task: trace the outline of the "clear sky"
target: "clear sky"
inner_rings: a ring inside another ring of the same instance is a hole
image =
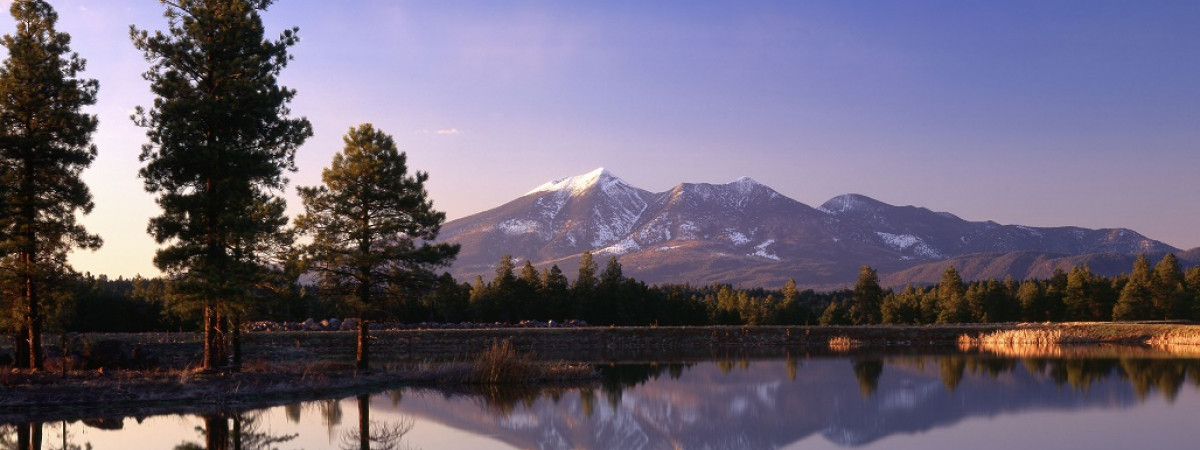
[[[316,184],[349,127],[368,121],[395,137],[413,169],[428,171],[434,204],[454,219],[498,206],[547,181],[604,167],[632,184],[657,193],[681,182],[724,183],[746,175],[813,207],[841,193],[860,193],[886,202],[949,211],[967,219],[1039,226],[1127,227],[1180,248],[1200,247],[1200,2],[1194,1],[663,1],[512,1],[280,0],[264,14],[272,37],[289,26],[300,26],[300,40],[282,83],[299,91],[292,111],[311,120],[316,134],[298,153],[299,168],[286,195],[292,215],[300,209],[293,186]],[[133,107],[153,102],[142,74],[149,66],[127,37],[130,24],[150,30],[166,28],[161,6],[154,0],[51,0],[60,15],[59,29],[74,36],[73,49],[89,61],[85,75],[100,80],[98,158],[86,173],[97,207],[83,222],[106,241],[102,250],[71,255],[77,270],[113,276],[157,275],[151,261],[156,246],[144,229],[158,208],[136,175],[144,133],[127,118]],[[10,17],[2,16],[0,33],[15,31]]]

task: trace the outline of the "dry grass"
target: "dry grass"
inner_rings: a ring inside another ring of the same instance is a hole
[[[1164,351],[1176,356],[1196,356],[1200,355],[1200,327],[1190,326],[1173,328],[1150,337],[1146,339],[1145,344],[1153,348]]]
[[[1022,329],[1003,330],[974,337],[965,334],[960,336],[958,340],[958,345],[961,351],[971,351],[977,349],[1005,356],[1018,357],[1055,357],[1064,355],[1064,346],[1098,343],[1096,339],[1081,331],[1072,329],[1052,328],[1020,328]]]
[[[525,380],[540,378],[543,374],[543,366],[535,362],[530,354],[518,354],[509,339],[499,343],[493,343],[489,348],[479,355],[472,365],[466,382],[491,384],[506,383],[516,383]]]
[[[425,379],[442,384],[525,384],[543,382],[556,382],[595,379],[596,371],[588,365],[575,365],[560,363],[550,363],[537,361],[533,355],[518,353],[509,340],[495,342],[472,361],[455,363],[427,364],[410,372],[409,376],[417,380]]]
[[[1169,330],[1151,337],[1146,340],[1146,344],[1157,347],[1176,346],[1200,346],[1200,330],[1192,326],[1187,328],[1178,328]]]
[[[863,346],[863,341],[845,336],[836,336],[829,339],[828,345],[830,350],[837,352],[842,352],[852,350]]]
[[[965,345],[972,346],[1042,346],[1084,344],[1094,343],[1098,341],[1084,333],[1075,330],[1056,328],[1049,329],[1037,328],[1021,328],[1023,329],[1004,330],[982,335],[974,338],[964,334],[959,339],[960,348]]]

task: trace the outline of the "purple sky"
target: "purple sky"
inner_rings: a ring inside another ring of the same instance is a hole
[[[1200,247],[1200,2],[1193,1],[819,1],[604,1],[384,1],[279,0],[265,15],[272,36],[288,26],[299,26],[301,39],[282,81],[299,92],[292,111],[313,121],[316,135],[300,150],[293,186],[316,184],[349,127],[368,121],[394,136],[414,169],[431,172],[429,188],[437,206],[454,219],[498,206],[547,181],[604,167],[638,187],[661,192],[680,182],[728,182],[747,175],[813,207],[838,194],[855,192],[898,205],[914,204],[976,220],[1039,226],[1127,227],[1181,248]],[[127,119],[132,108],[153,102],[141,73],[149,66],[129,42],[128,27],[164,29],[160,6],[152,0],[52,0],[61,17],[59,28],[74,35],[73,48],[90,63],[86,75],[100,80],[98,160],[84,175],[95,193],[96,210],[83,221],[106,240],[104,249],[71,256],[77,270],[128,276],[158,274],[150,262],[156,245],[145,233],[146,220],[158,210],[136,176],[144,132]],[[286,193],[293,215],[300,207],[292,188]],[[3,16],[0,32],[13,32],[11,18]]]

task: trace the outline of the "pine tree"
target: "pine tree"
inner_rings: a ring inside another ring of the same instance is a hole
[[[424,172],[409,173],[405,153],[398,151],[392,137],[367,123],[350,130],[344,138],[345,147],[322,173],[323,186],[297,188],[306,211],[294,220],[297,230],[313,237],[304,250],[310,261],[310,268],[316,271],[324,285],[346,296],[359,312],[356,363],[359,370],[369,369],[369,328],[367,324],[384,288],[408,285],[418,278],[432,278],[432,269],[449,264],[458,253],[458,244],[434,243],[446,214],[435,210],[424,187],[429,175]],[[506,276],[512,278],[510,257]]]
[[[565,320],[571,318],[570,301],[570,288],[569,281],[557,265],[553,265],[550,269],[545,269],[542,275],[542,288],[540,292],[540,297],[546,301],[548,310],[548,319],[559,320]]]
[[[494,306],[490,296],[488,288],[481,275],[477,275],[471,287],[468,300],[468,304],[473,320],[481,322],[489,321],[493,320],[493,316]]]
[[[779,306],[778,322],[781,324],[798,324],[803,323],[806,318],[807,309],[800,303],[800,292],[794,278],[789,278],[781,288],[782,299]]]
[[[953,266],[949,266],[943,274],[941,283],[937,287],[938,304],[940,309],[937,319],[938,323],[965,323],[971,321],[970,310],[966,297],[965,286],[961,277]]]
[[[1185,281],[1187,288],[1187,295],[1185,298],[1185,310],[1187,314],[1186,318],[1194,321],[1200,319],[1200,266],[1188,268],[1185,275]]]
[[[863,265],[860,269],[859,277],[853,291],[852,304],[850,311],[851,321],[855,324],[877,324],[881,322],[880,313],[884,293],[878,282],[877,272],[869,266]]]
[[[547,320],[548,316],[547,306],[544,298],[540,298],[539,293],[541,289],[541,278],[540,274],[530,261],[526,260],[517,279],[517,293],[518,301],[522,304],[521,319]]]
[[[500,259],[495,270],[495,275],[488,288],[489,296],[496,305],[498,312],[498,321],[510,322],[519,319],[520,309],[517,303],[518,290],[517,279],[513,273],[515,266],[511,255],[505,254]]]
[[[1161,261],[1154,267],[1152,281],[1153,300],[1156,317],[1167,319],[1183,319],[1189,316],[1184,272],[1176,256],[1172,253],[1167,253]]]
[[[1021,282],[1016,292],[1016,296],[1021,308],[1021,320],[1028,322],[1037,322],[1047,320],[1046,304],[1043,288],[1039,282],[1035,280],[1026,280]]]
[[[590,251],[586,251],[582,253],[579,265],[578,274],[571,287],[571,293],[573,304],[574,313],[579,317],[585,320],[592,320],[589,316],[592,312],[593,304],[596,298],[597,272],[597,266]]]
[[[1152,275],[1145,255],[1140,255],[1135,261],[1134,268],[1121,292],[1118,300],[1113,309],[1113,320],[1141,320],[1150,319],[1153,312],[1153,306]]]
[[[83,108],[95,103],[98,85],[95,80],[78,78],[86,62],[70,50],[71,36],[56,29],[58,16],[50,4],[40,0],[17,0],[12,3],[10,11],[17,26],[17,33],[0,38],[9,55],[0,68],[0,252],[12,255],[4,260],[4,268],[19,285],[15,290],[24,314],[17,314],[22,337],[17,346],[18,364],[37,370],[43,369],[42,332],[44,302],[53,297],[57,284],[54,279],[71,271],[65,257],[73,248],[94,249],[101,247],[101,239],[76,222],[76,213],[88,214],[93,208],[92,196],[79,174],[96,158],[97,150],[91,140],[98,123],[96,116],[83,113]]]
[[[178,0],[166,4],[167,31],[148,32],[131,26],[131,39],[152,65],[145,75],[156,98],[152,109],[137,108],[133,122],[147,129],[148,144],[143,145],[140,160],[145,163],[139,173],[148,192],[155,193],[163,214],[152,219],[148,230],[161,246],[153,262],[204,307],[205,344],[203,367],[210,370],[220,365],[227,345],[220,332],[227,327],[231,299],[240,298],[266,262],[256,251],[262,243],[277,239],[285,222],[275,216],[266,221],[253,212],[269,204],[271,214],[283,215],[278,195],[288,184],[283,171],[294,171],[295,151],[312,133],[308,120],[291,118],[288,106],[296,91],[278,86],[278,76],[291,58],[287,50],[298,41],[296,28],[285,30],[277,41],[265,39],[261,14],[273,0]]]
[[[1093,287],[1095,283],[1094,277],[1087,265],[1074,267],[1068,276],[1063,300],[1066,310],[1066,319],[1077,321],[1091,321],[1104,319],[1103,311],[1098,307]]]
[[[622,267],[615,256],[610,258],[597,283],[596,296],[593,302],[594,307],[591,313],[594,323],[611,325],[620,322],[625,318],[623,313],[624,301],[622,294],[622,285],[625,280]]]

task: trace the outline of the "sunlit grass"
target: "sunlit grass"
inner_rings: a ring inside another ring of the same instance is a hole
[[[836,336],[831,338],[830,339],[828,345],[830,350],[840,352],[848,351],[863,346],[863,341],[845,336]]]
[[[966,334],[960,336],[958,340],[959,349],[963,351],[981,350],[1006,356],[1019,357],[1053,357],[1063,355],[1063,346],[1097,343],[1096,339],[1079,330],[1056,328],[1024,328],[1020,329],[1003,330],[974,337]]]

